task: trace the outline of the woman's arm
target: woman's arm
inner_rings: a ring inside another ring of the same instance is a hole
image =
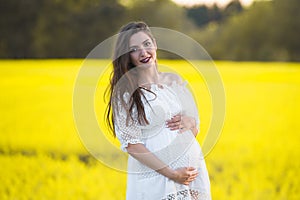
[[[173,170],[159,159],[152,153],[142,144],[129,144],[126,148],[128,153],[137,160],[147,166],[161,174],[166,177],[167,177],[176,182],[187,185],[194,180],[198,176],[198,172],[192,167],[186,167]]]
[[[172,87],[174,91],[175,91],[180,103],[183,110],[183,113],[175,115],[171,119],[166,121],[166,125],[172,130],[180,130],[181,133],[188,130],[191,130],[194,136],[196,137],[199,131],[198,128],[197,122],[198,118],[198,114],[197,107],[195,103],[194,98],[190,92],[186,87],[186,82],[183,82],[182,78],[177,74],[173,73],[163,73],[164,81],[164,82]]]

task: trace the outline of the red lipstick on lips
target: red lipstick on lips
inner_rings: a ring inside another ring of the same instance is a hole
[[[141,60],[139,61],[143,63],[148,63],[151,58],[152,57],[147,57]]]

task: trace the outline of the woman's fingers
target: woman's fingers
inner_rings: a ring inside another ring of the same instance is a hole
[[[181,120],[181,116],[176,116],[172,117],[169,121],[175,123],[182,121]]]
[[[198,174],[199,173],[195,174],[189,177],[190,180],[195,180],[198,175]]]
[[[184,181],[183,184],[188,185],[195,180],[197,176],[189,176],[191,177],[187,177]]]
[[[179,129],[180,127],[180,122],[174,122],[170,121],[172,122],[167,122],[167,126],[170,128],[175,128]]]
[[[182,133],[186,131],[190,130],[194,127],[196,126],[196,122],[194,118],[188,116],[177,114],[179,115],[176,115],[169,120],[166,121],[166,126],[172,130],[179,130],[179,133]]]
[[[197,177],[199,174],[198,170],[195,168],[191,167],[187,170],[189,170],[189,177],[187,181],[190,182],[194,181]]]
[[[192,167],[188,167],[187,169],[186,167],[187,173],[185,183],[185,184],[189,185],[188,184],[196,179],[199,173],[198,172],[196,168]]]
[[[181,128],[181,115],[179,114],[176,115],[171,118],[171,119],[166,121],[166,123],[167,127],[171,129],[172,130],[177,130]]]
[[[181,119],[181,114],[176,114],[178,115],[175,115],[171,118],[178,121],[182,120]]]
[[[177,169],[177,171],[179,174],[179,176],[173,181],[175,181],[182,184],[187,185],[191,184],[189,183],[195,180],[198,175],[198,172],[196,168],[192,167],[183,167],[185,168],[181,168]]]
[[[181,128],[180,127],[180,122],[171,122],[173,121],[169,122],[166,123],[167,127],[171,129],[172,130],[173,128],[173,130]]]

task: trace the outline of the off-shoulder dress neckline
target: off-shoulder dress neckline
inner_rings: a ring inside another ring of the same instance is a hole
[[[139,88],[141,88],[145,90],[149,90],[154,91],[162,90],[168,88],[170,88],[178,86],[185,86],[187,83],[187,81],[185,80],[180,83],[176,82],[178,81],[173,80],[170,84],[164,83],[153,83],[147,84],[148,86],[149,87],[145,86],[139,86]]]

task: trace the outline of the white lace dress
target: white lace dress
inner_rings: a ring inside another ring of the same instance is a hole
[[[150,125],[143,126],[139,125],[137,121],[131,121],[126,126],[126,115],[123,109],[119,110],[118,114],[115,118],[115,129],[117,137],[120,141],[124,152],[129,143],[134,144],[141,143],[161,160],[173,169],[191,166],[197,168],[199,173],[195,181],[191,182],[189,186],[179,184],[160,174],[144,165],[129,155],[128,162],[128,168],[126,200],[207,200],[211,199],[209,178],[204,159],[202,155],[201,149],[192,132],[188,130],[180,134],[178,130],[172,131],[166,127],[165,122],[173,116],[179,113],[195,117],[199,131],[199,121],[197,109],[192,96],[186,86],[186,82],[179,84],[174,81],[171,85],[162,85],[162,88],[152,83],[151,89],[157,96],[145,90],[144,93],[150,105],[144,103],[146,116]],[[129,98],[129,94],[124,95],[125,100]]]

